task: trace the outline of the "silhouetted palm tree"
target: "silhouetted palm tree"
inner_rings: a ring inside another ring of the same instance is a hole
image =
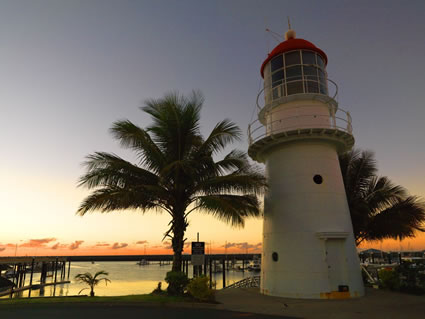
[[[377,171],[376,163],[373,153],[369,151],[361,151],[356,149],[340,156],[340,163],[353,225],[356,242],[357,245],[366,240],[379,240],[391,238],[396,239],[401,239],[415,236],[415,231],[425,231],[424,225],[425,219],[425,205],[418,197],[409,195],[406,189],[399,185],[395,185],[386,177],[380,177],[376,175]]]
[[[85,288],[81,290],[78,294],[80,294],[83,290],[91,288],[90,289],[90,296],[93,297],[95,296],[94,289],[94,287],[98,285],[100,281],[104,280],[106,285],[107,285],[108,282],[111,282],[107,277],[97,278],[102,275],[108,276],[109,274],[108,272],[102,271],[97,271],[93,277],[91,273],[77,274],[74,278],[79,282],[85,283],[85,284],[89,285],[89,288]]]
[[[260,216],[260,204],[257,195],[263,192],[265,187],[265,176],[255,167],[251,166],[245,153],[234,149],[220,160],[215,157],[231,143],[241,138],[241,131],[232,121],[224,120],[216,124],[209,136],[204,139],[200,132],[200,115],[203,99],[200,93],[194,92],[191,96],[185,97],[175,93],[167,94],[164,98],[147,100],[141,109],[152,117],[153,123],[144,129],[127,120],[115,122],[111,129],[113,136],[121,142],[121,146],[133,150],[139,161],[136,165],[131,163],[114,154],[99,152],[89,155],[86,163],[87,173],[80,178],[80,184],[94,190],[81,204],[78,214],[83,215],[90,211],[98,210],[105,212],[126,209],[139,209],[143,212],[159,209],[169,214],[171,219],[169,230],[165,233],[164,238],[170,237],[174,254],[172,271],[180,271],[185,238],[184,234],[188,224],[188,215],[195,211],[212,215],[235,226],[243,226],[246,217]]]

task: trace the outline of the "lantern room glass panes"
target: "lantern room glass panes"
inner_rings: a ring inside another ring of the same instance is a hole
[[[303,66],[307,64],[316,65],[316,54],[314,52],[308,51],[302,51]]]
[[[301,66],[297,65],[299,66],[293,66],[286,68],[286,81],[289,82],[298,80],[302,80],[302,71]]]
[[[279,55],[273,58],[270,63],[271,79],[272,86],[271,89],[271,98],[274,100],[288,95],[304,93],[322,94],[326,95],[328,94],[327,83],[327,77],[323,58],[316,52],[305,50],[296,50]]]
[[[317,63],[319,67],[319,68],[324,69],[325,67],[324,62],[321,56],[317,55]]]
[[[271,60],[271,71],[272,73],[277,70],[283,68],[283,57],[284,56],[280,55]]]
[[[285,62],[286,66],[295,65],[301,64],[300,53],[300,51],[293,51],[289,53],[286,53],[285,56]]]
[[[313,66],[307,66],[303,65],[303,73],[305,78],[311,80],[317,81],[318,79],[318,71],[317,67]]]
[[[272,87],[274,87],[283,83],[284,76],[284,72],[282,69],[272,74]]]

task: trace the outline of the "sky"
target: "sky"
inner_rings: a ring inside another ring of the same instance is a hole
[[[205,102],[201,117],[202,132],[206,135],[218,121],[228,118],[237,123],[244,132],[255,117],[255,101],[262,83],[260,67],[267,55],[278,43],[265,29],[269,29],[283,35],[287,29],[287,15],[298,36],[310,41],[326,52],[329,60],[327,70],[330,78],[339,85],[339,106],[351,113],[357,148],[374,150],[380,174],[407,188],[411,194],[425,197],[425,80],[424,1],[247,1],[218,1],[46,0],[0,0],[0,194],[0,256],[23,255],[122,254],[170,253],[169,242],[161,242],[169,221],[167,216],[158,212],[141,213],[133,211],[106,214],[94,213],[81,217],[74,214],[88,191],[77,187],[78,178],[85,172],[81,164],[87,155],[96,151],[113,152],[132,160],[132,154],[121,148],[107,131],[115,120],[129,119],[143,128],[151,121],[139,108],[147,98],[159,98],[171,90],[186,94],[197,88],[204,93]],[[259,252],[261,248],[262,219],[248,220],[244,229],[235,229],[200,212],[192,216],[186,235],[188,242],[195,240],[198,233],[212,253],[223,252],[226,244],[228,252]],[[425,249],[425,234],[419,234],[416,239],[366,244],[372,247],[387,249]],[[235,148],[247,150],[247,135]]]

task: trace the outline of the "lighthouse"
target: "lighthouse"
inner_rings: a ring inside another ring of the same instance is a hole
[[[296,38],[295,31],[291,29],[285,35],[285,40],[272,50],[261,66],[261,74],[264,79],[264,87],[257,96],[258,119],[248,126],[249,144],[248,154],[253,160],[265,164],[269,187],[264,200],[263,243],[261,274],[261,292],[267,295],[297,298],[332,299],[351,298],[365,295],[349,210],[339,163],[338,155],[352,149],[354,141],[350,114],[340,108],[337,99],[337,84],[328,78],[326,68],[328,61],[326,53],[307,40]]]

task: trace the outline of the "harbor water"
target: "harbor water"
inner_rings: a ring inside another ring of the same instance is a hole
[[[88,286],[74,281],[77,274],[89,272],[93,275],[97,272],[103,270],[110,274],[106,277],[112,281],[106,285],[104,281],[100,282],[95,288],[95,294],[98,296],[116,296],[138,294],[146,294],[152,292],[157,286],[160,281],[162,284],[162,289],[166,289],[167,285],[164,279],[167,272],[171,270],[171,264],[163,264],[161,265],[157,262],[152,262],[146,265],[139,265],[135,262],[131,261],[119,262],[72,262],[69,279],[72,283],[46,286],[41,290],[39,289],[31,291],[31,297],[46,296],[71,296],[80,294],[87,295],[91,292],[87,289],[80,291]],[[243,271],[234,269],[228,269],[225,274],[226,280],[226,286],[250,276],[259,275],[258,272]],[[212,274],[212,279],[218,289],[223,288],[223,272],[218,272]],[[15,294],[14,297],[28,297],[29,291],[27,290]],[[33,285],[39,283],[40,273],[34,273]],[[190,279],[193,274],[193,268],[189,264],[188,274]],[[46,284],[55,280],[53,276],[47,278]],[[29,275],[27,274],[25,281],[25,285],[29,285]],[[9,298],[9,296],[4,296],[0,298]],[[65,278],[67,280],[67,272]]]

